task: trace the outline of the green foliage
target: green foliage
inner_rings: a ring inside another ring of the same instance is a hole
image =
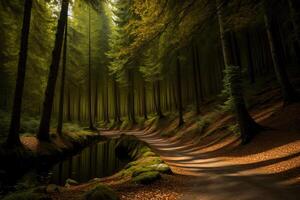
[[[225,99],[224,103],[223,103],[219,106],[222,113],[223,112],[232,112],[234,107],[233,106],[233,99],[231,93],[230,82],[230,78],[231,74],[229,69],[228,67],[224,69],[223,74],[224,72],[223,85],[223,90],[221,92],[220,96],[224,99]]]
[[[222,105],[220,105],[220,110],[223,112],[233,112],[234,110],[234,101],[235,101],[239,102],[242,95],[241,95],[243,88],[243,83],[241,74],[241,70],[239,66],[227,66],[224,71],[225,77],[224,75],[223,84],[223,89],[220,96],[226,99]]]
[[[228,126],[227,129],[228,131],[234,133],[234,134],[239,136],[241,134],[240,129],[238,125],[239,124],[232,124]]]

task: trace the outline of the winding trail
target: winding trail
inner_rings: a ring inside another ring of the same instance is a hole
[[[300,200],[300,190],[299,185],[291,187],[284,184],[285,179],[276,175],[264,174],[258,172],[254,169],[262,164],[272,164],[272,160],[253,164],[235,164],[230,160],[216,154],[217,150],[209,147],[214,146],[214,141],[210,144],[200,145],[195,141],[183,141],[175,137],[171,138],[163,138],[156,132],[152,133],[146,132],[132,132],[104,131],[100,134],[110,137],[116,137],[122,134],[132,135],[149,144],[152,149],[169,165],[174,173],[188,176],[184,182],[184,187],[182,187],[182,193],[181,200],[261,200]],[[227,147],[236,142],[236,138],[232,137],[225,137],[223,142]],[[299,153],[297,153],[273,162],[279,162],[291,158],[299,158]]]

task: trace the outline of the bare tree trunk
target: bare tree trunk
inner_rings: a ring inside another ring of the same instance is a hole
[[[27,55],[28,47],[28,42],[30,26],[31,16],[32,4],[32,0],[25,0],[24,7],[24,8],[22,31],[20,49],[19,55],[18,68],[16,83],[14,98],[13,104],[13,108],[12,112],[9,132],[7,140],[7,144],[10,146],[19,145],[21,144],[19,136],[20,123],[22,103],[24,84],[26,72]]]
[[[110,79],[106,78],[106,94],[105,92],[106,96],[105,94],[106,99],[105,103],[106,101],[106,107],[105,105],[106,109],[105,111],[106,111],[105,115],[106,113],[106,122],[109,123],[110,123],[109,110],[109,80]]]
[[[67,121],[70,122],[72,121],[71,112],[71,97],[70,86],[68,87],[67,100],[67,107],[68,105],[67,110]]]
[[[95,130],[95,128],[93,124],[92,109],[92,85],[91,64],[91,45],[91,9],[89,5],[89,31],[88,36],[89,42],[89,46],[88,51],[89,55],[88,72],[88,105],[89,123],[89,129],[94,130]]]
[[[115,110],[114,116],[115,124],[117,125],[121,123],[120,115],[119,104],[118,86],[116,81],[114,77],[113,81],[114,89],[114,112]]]
[[[78,98],[78,113],[76,114],[78,114],[77,118],[80,123],[81,119],[81,91],[79,87]]]
[[[299,25],[300,21],[299,19],[299,15],[296,10],[295,8],[299,6],[300,6],[300,5],[299,1],[288,0],[289,7],[290,13],[291,22],[292,22],[295,34],[295,40],[296,40],[295,44],[295,48],[297,56],[298,62],[300,59],[300,38],[299,31],[300,33]]]
[[[255,83],[254,67],[253,63],[252,52],[251,40],[249,32],[246,33],[247,45],[248,61],[248,67],[249,79],[251,84]]]
[[[143,111],[144,119],[146,120],[148,119],[147,112],[147,106],[146,93],[146,89],[145,82],[143,79],[142,94],[142,99],[143,97],[142,101]]]
[[[218,19],[220,31],[220,38],[222,46],[223,55],[224,63],[228,73],[230,72],[229,76],[230,80],[229,79],[231,94],[233,100],[236,113],[236,116],[241,133],[241,136],[243,144],[248,143],[261,128],[250,116],[246,107],[240,81],[241,81],[240,70],[240,66],[238,66],[238,73],[236,67],[232,57],[234,56],[230,55],[230,51],[229,32],[225,32],[222,13],[223,7],[219,1],[220,0],[216,0]]]
[[[64,103],[64,99],[65,81],[66,66],[67,52],[67,40],[68,28],[68,24],[66,21],[65,30],[65,34],[63,50],[63,62],[61,78],[61,83],[59,104],[58,119],[57,132],[60,136],[62,134],[63,122],[63,117]]]
[[[193,45],[192,49],[193,61],[193,73],[194,83],[195,95],[194,93],[196,104],[196,113],[197,115],[200,114],[200,107],[199,94],[199,90],[198,85],[199,87],[198,78],[200,79],[200,77],[197,77],[197,65],[196,67],[197,60],[196,56],[199,56],[195,54],[195,49]]]
[[[178,105],[179,117],[179,122],[178,126],[180,127],[184,124],[183,115],[183,108],[182,95],[182,91],[181,74],[180,65],[179,56],[177,59],[176,74],[177,72],[177,86],[178,94],[177,92],[178,97],[178,101],[179,107]]]
[[[45,93],[45,97],[43,107],[43,111],[38,132],[37,137],[39,140],[48,141],[50,138],[49,132],[52,108],[54,97],[56,83],[60,60],[61,56],[61,52],[64,34],[64,30],[67,20],[68,14],[69,0],[63,0],[61,10],[60,17],[58,22],[56,36],[55,43],[52,55],[52,62],[50,67],[47,85]]]
[[[280,85],[283,97],[284,102],[287,104],[291,103],[296,102],[299,100],[298,96],[288,77],[286,70],[281,64],[279,60],[278,51],[275,44],[273,31],[272,28],[272,12],[268,6],[267,1],[265,0],[265,6],[264,4],[265,9],[265,13],[264,17],[265,25],[267,32],[273,63],[273,64],[277,79]]]
[[[94,121],[97,121],[98,119],[98,76],[96,76],[95,85],[95,95],[94,110]]]

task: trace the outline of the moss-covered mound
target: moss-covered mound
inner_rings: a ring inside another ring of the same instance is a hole
[[[105,185],[101,184],[102,185],[98,185],[97,187],[90,191],[85,194],[85,199],[88,200],[119,200],[119,198],[118,196],[112,189]]]
[[[142,142],[133,136],[122,135],[120,138],[116,148],[116,153],[118,157],[125,158],[132,160],[114,177],[118,177],[121,181],[128,181],[140,184],[149,184],[161,178],[160,174],[165,173],[169,174],[172,173],[168,165],[163,162],[163,160],[153,152],[151,150],[146,143]]]
[[[138,174],[134,177],[133,177],[132,181],[139,184],[150,184],[157,180],[161,178],[161,176],[159,172],[157,171],[146,171]]]

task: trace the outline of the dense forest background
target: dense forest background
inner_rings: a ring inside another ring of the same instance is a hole
[[[65,130],[78,128],[78,124],[92,129],[96,127],[120,127],[130,124],[142,123],[150,116],[156,115],[162,118],[166,115],[174,115],[179,116],[178,126],[184,125],[183,112],[193,109],[197,114],[201,113],[202,105],[213,100],[219,102],[214,108],[222,112],[230,112],[235,108],[242,138],[246,143],[251,137],[249,131],[261,129],[247,113],[247,108],[254,106],[249,97],[262,88],[280,87],[283,99],[287,104],[297,101],[298,96],[292,82],[299,75],[300,42],[299,35],[299,2],[295,0],[260,1],[240,0],[227,1],[223,0],[210,1],[200,0],[183,1],[165,0],[142,1],[134,0],[89,1],[85,0],[25,0],[0,1],[0,110],[0,122],[1,136],[6,139],[8,132],[37,133],[40,139],[48,139],[47,133],[61,130],[63,121]],[[26,72],[23,95],[14,101],[15,90],[18,73],[19,55],[27,51]],[[26,8],[31,15],[29,27],[28,47],[20,51],[21,38],[24,39],[24,27]],[[11,118],[20,118],[18,114],[12,115],[12,109],[19,100],[22,104],[20,128],[15,122],[16,130],[10,128]],[[53,103],[50,96],[53,91]],[[62,18],[66,12],[68,17]]]

